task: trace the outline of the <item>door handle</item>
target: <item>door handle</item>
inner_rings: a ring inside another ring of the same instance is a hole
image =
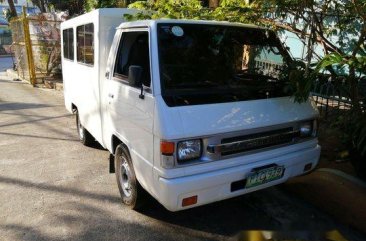
[[[110,72],[108,70],[105,74],[105,77],[108,78],[109,78]]]

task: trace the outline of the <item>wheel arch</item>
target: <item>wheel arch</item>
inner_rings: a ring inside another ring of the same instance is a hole
[[[77,106],[73,103],[71,103],[71,107],[72,113],[74,113],[75,114],[78,110]]]
[[[130,156],[131,156],[130,153],[128,146],[119,138],[116,135],[112,135],[111,142],[111,148],[113,153],[112,153],[114,156],[117,146],[121,144],[122,144],[124,148],[125,148]]]

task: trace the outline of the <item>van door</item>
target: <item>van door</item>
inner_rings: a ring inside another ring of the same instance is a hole
[[[152,92],[151,78],[150,43],[149,33],[148,29],[143,29],[133,29],[123,30],[120,38],[112,71],[109,73],[110,77],[106,81],[108,82],[107,86],[106,97],[107,101],[106,106],[107,111],[104,125],[108,125],[108,132],[116,136],[128,146],[138,180],[145,189],[149,189],[147,183],[151,182],[152,178],[153,158],[153,122],[154,98]],[[128,79],[130,66],[140,66],[142,70],[141,74],[141,78],[143,89],[143,98],[141,95],[141,85],[137,86],[130,86]]]

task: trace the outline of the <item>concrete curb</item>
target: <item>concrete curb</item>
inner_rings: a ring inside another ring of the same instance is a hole
[[[347,179],[349,181],[354,183],[355,184],[359,185],[364,188],[366,188],[366,182],[365,182],[360,179],[345,173],[339,170],[328,168],[320,168],[315,171],[328,172],[337,175],[342,178]]]
[[[9,54],[7,55],[0,55],[0,58],[5,57],[13,57],[13,55]]]
[[[23,79],[20,77],[19,77],[17,72],[12,69],[8,69],[7,68],[6,73],[8,76],[10,78],[14,80],[15,79],[17,79],[21,80],[21,81],[29,84],[29,82],[24,79]]]
[[[290,180],[283,185],[285,190],[305,200],[334,217],[341,222],[354,227],[361,231],[366,233],[366,190],[363,181],[337,170],[323,168],[325,169],[319,169],[307,175],[298,177]]]
[[[51,86],[49,82],[48,85],[47,85],[40,83],[38,83],[34,86],[36,87],[46,89],[53,89],[59,91],[63,91],[63,83],[61,82],[52,82],[52,84]],[[26,80],[20,77],[17,72],[12,69],[8,69],[7,68],[6,73],[10,79],[15,80],[17,79],[24,83],[30,84],[29,81]]]

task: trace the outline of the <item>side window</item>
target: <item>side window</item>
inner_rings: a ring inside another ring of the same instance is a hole
[[[65,59],[74,60],[74,43],[73,30],[74,29],[71,28],[63,30],[63,48],[64,56],[63,56]]]
[[[94,63],[94,27],[93,23],[89,23],[91,24],[82,25],[77,27],[76,33],[77,37],[77,61],[83,63],[91,65],[95,64]]]
[[[132,65],[137,65],[142,67],[142,81],[144,85],[150,87],[151,80],[150,73],[149,43],[148,32],[146,31],[141,31],[139,32],[123,32],[121,40],[118,49],[115,66],[114,73],[114,77],[124,79],[128,79],[129,67]]]

